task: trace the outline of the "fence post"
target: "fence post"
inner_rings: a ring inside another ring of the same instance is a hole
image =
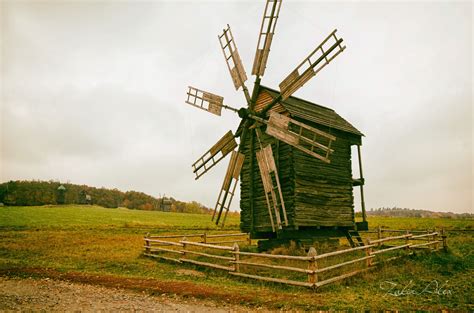
[[[441,234],[441,235],[443,243],[443,249],[446,253],[448,247],[447,246],[447,237],[445,233],[445,229],[443,228],[442,227]]]
[[[235,253],[234,254],[234,262],[235,260],[234,266],[234,270],[235,272],[239,272],[240,270],[239,264],[238,263],[240,259],[240,256],[238,252],[240,251],[239,246],[237,243],[234,243],[233,248]]]
[[[433,240],[437,242],[434,244],[434,248],[436,252],[437,251],[439,247],[438,238],[438,236],[436,231],[435,229],[435,234],[433,236]]]
[[[377,229],[377,238],[379,241],[382,237],[382,234],[381,227],[380,224]],[[376,245],[379,247],[380,247],[381,243],[380,242]]]
[[[409,244],[410,237],[407,236],[405,240],[405,244],[409,245],[407,244]],[[405,247],[405,251],[408,251],[410,248],[410,246],[406,246],[408,247]],[[406,230],[405,233],[407,235],[409,235],[409,230]]]
[[[368,239],[368,244],[365,250],[366,254],[366,256],[371,256],[372,252],[371,241],[372,240]],[[371,267],[372,265],[372,258],[368,258],[366,261],[366,264],[367,268]]]
[[[310,273],[308,273],[308,282],[314,285],[318,280],[317,274],[315,272],[317,269],[318,268],[317,263],[315,258],[317,254],[317,252],[315,248],[314,247],[310,247],[308,254],[308,257],[311,257],[310,261],[309,259],[308,270],[312,272]]]
[[[247,237],[248,245],[251,245],[251,237],[250,233],[247,233]]]
[[[146,233],[145,238],[145,244],[146,248],[145,251],[148,255],[150,252],[150,243],[148,239],[149,239],[150,233],[148,233],[150,232]]]
[[[187,237],[183,237],[182,240],[182,257],[183,259],[186,255],[186,251],[185,253],[186,248],[186,244],[183,242],[187,241]]]
[[[201,235],[203,242],[203,243],[207,243],[207,234],[205,231],[202,236]]]

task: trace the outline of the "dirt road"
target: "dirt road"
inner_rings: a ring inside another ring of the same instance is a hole
[[[11,310],[20,311],[45,311],[50,312],[54,311],[61,312],[71,311],[94,312],[100,311],[105,312],[129,311],[146,312],[247,312],[250,310],[240,306],[219,306],[212,302],[193,299],[174,298],[168,295],[151,296],[143,292],[135,292],[122,289],[104,287],[45,278],[41,279],[21,279],[0,277],[0,311]]]

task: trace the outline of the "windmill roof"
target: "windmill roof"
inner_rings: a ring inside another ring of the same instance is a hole
[[[287,99],[279,102],[291,115],[306,120],[322,125],[361,136],[365,136],[360,131],[333,110],[329,108],[295,97],[291,96]],[[260,85],[260,88],[268,92],[273,99],[279,96],[280,92],[265,86]]]

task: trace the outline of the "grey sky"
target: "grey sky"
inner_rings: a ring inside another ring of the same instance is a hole
[[[54,179],[127,190],[138,190],[157,196],[164,193],[183,200],[196,200],[213,208],[229,160],[224,161],[198,181],[194,180],[190,165],[229,129],[235,130],[240,119],[228,110],[218,117],[184,104],[186,88],[190,85],[222,95],[228,104],[240,106],[244,103],[243,93],[234,90],[217,38],[226,24],[230,24],[249,78],[246,85],[251,89],[254,77],[250,75],[264,4],[264,0],[244,2],[126,2],[58,1],[46,2],[0,1],[1,53],[0,65],[1,101],[1,130],[0,180],[23,179]],[[472,97],[472,2],[301,2],[287,0],[283,2],[263,84],[274,88],[335,27],[348,47],[339,57],[294,95],[334,109],[364,133],[362,154],[366,179],[366,202],[368,207],[393,206],[472,213],[473,194]],[[231,207],[238,209],[238,197]]]

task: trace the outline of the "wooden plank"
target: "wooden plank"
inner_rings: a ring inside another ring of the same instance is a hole
[[[171,238],[179,238],[188,237],[186,238],[193,237],[201,237],[204,235],[202,234],[187,234],[183,235],[167,235],[151,236],[147,237],[152,239],[157,238],[164,238],[162,239]]]
[[[412,236],[410,239],[411,241],[411,239],[415,239],[427,237],[438,235],[440,235],[436,232],[434,232],[432,233],[424,234]]]
[[[232,261],[229,263],[231,263],[250,266],[267,268],[283,270],[305,273],[312,273],[314,272],[307,269],[285,266],[274,265],[258,263],[242,261],[235,262],[237,261]]]
[[[317,255],[313,258],[317,259],[321,259],[338,255],[349,253],[357,251],[364,250],[367,248],[373,247],[376,246],[372,244],[372,245],[359,246],[359,247],[345,249],[318,255]]]
[[[178,242],[166,241],[162,240],[150,239],[145,239],[146,242],[155,243],[159,243],[167,245],[171,245],[178,246],[182,247],[182,244]],[[184,236],[180,236],[181,238]]]
[[[413,245],[414,244],[410,245],[410,248],[414,248],[426,246],[442,243],[444,241],[440,240],[436,240],[438,241],[432,241],[425,243]]]
[[[386,252],[400,249],[408,247],[409,247],[413,244],[406,244],[398,246],[388,248],[375,251],[372,252],[371,255],[375,255]]]
[[[311,287],[314,285],[310,283],[291,280],[282,279],[267,277],[260,276],[234,272],[230,272],[229,274],[236,276],[254,279],[263,281],[280,283],[285,284],[298,286],[307,287]]]
[[[180,260],[181,262],[192,263],[192,264],[202,266],[207,267],[224,270],[227,271],[233,271],[233,267],[224,266],[211,263],[198,261],[187,259],[180,258]]]
[[[158,247],[154,246],[144,246],[144,248],[148,249],[150,251],[159,251],[173,253],[179,254],[183,254],[183,252],[179,250],[175,250],[163,248]]]
[[[352,264],[359,262],[366,261],[366,260],[374,258],[376,256],[370,255],[372,256],[368,256],[352,260],[337,264],[323,268],[317,269],[315,272],[315,273],[319,273],[331,270],[344,266]]]
[[[221,234],[207,235],[207,238],[213,238],[226,237],[243,236],[247,236],[250,234],[246,233],[233,233],[229,234]]]
[[[297,260],[304,261],[308,261],[312,259],[312,257],[304,256],[299,256],[281,255],[277,255],[261,253],[244,252],[240,251],[241,252],[235,252],[234,250],[233,254],[245,255],[249,256],[253,256],[265,258],[278,259]]]
[[[220,241],[208,242],[208,243],[212,244],[216,244],[231,243],[246,242],[249,240],[245,239],[238,239],[236,240],[228,240]]]
[[[228,257],[216,255],[209,254],[201,252],[194,251],[188,250],[181,250],[187,254],[192,254],[207,257],[212,258],[225,260],[232,261],[235,259],[232,257]]]
[[[211,244],[200,243],[187,241],[180,241],[180,243],[193,246],[196,246],[208,248],[220,250],[233,251],[233,247],[215,245]]]
[[[402,235],[398,236],[388,237],[376,240],[370,240],[369,238],[368,243],[371,244],[381,243],[384,242],[394,240],[408,238],[412,236],[412,234],[405,234],[407,235]]]
[[[341,275],[328,279],[314,283],[315,287],[320,287],[337,281],[342,280],[349,277],[365,272],[373,268],[367,268],[359,270],[358,270],[348,273]]]
[[[176,263],[180,263],[182,262],[178,259],[174,259],[169,257],[165,257],[160,255],[150,254],[144,253],[143,255],[150,257],[162,259],[167,261],[178,262]]]

